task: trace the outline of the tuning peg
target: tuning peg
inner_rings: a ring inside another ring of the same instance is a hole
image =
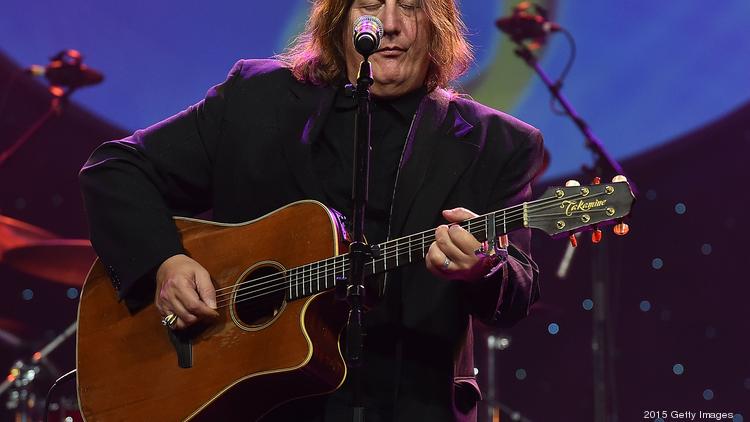
[[[628,234],[629,230],[629,226],[627,223],[621,222],[614,226],[613,231],[616,235],[621,236]]]
[[[601,242],[602,238],[602,231],[599,229],[597,228],[596,227],[592,233],[591,240],[592,238],[592,243],[594,243],[596,244]]]
[[[567,187],[571,187],[580,186],[580,182],[572,179],[567,181],[565,183],[566,188]]]
[[[601,178],[598,176],[596,176],[595,178],[594,176],[593,183],[591,184],[595,185],[599,185],[601,182]]]
[[[577,239],[575,235],[574,234],[569,236],[570,245],[574,248],[577,247]]]
[[[627,182],[627,178],[625,176],[621,175],[617,175],[612,178],[612,182],[614,183],[621,182]]]

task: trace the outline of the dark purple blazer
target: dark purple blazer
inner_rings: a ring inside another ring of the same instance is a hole
[[[312,167],[310,148],[318,136],[334,98],[334,88],[301,83],[277,60],[242,60],[234,66],[225,82],[210,89],[203,101],[166,120],[121,140],[107,142],[94,151],[79,176],[90,224],[92,244],[106,266],[120,297],[137,302],[139,293],[153,289],[153,270],[165,259],[183,251],[171,216],[193,215],[212,209],[214,220],[235,223],[254,219],[295,200],[324,198]],[[471,283],[434,278],[423,265],[411,265],[391,275],[399,284],[399,355],[391,357],[401,370],[394,405],[397,420],[476,420],[475,402],[481,397],[473,372],[472,318],[494,325],[510,325],[523,318],[538,295],[538,271],[529,254],[529,230],[512,232],[509,264],[494,276]],[[540,131],[510,116],[438,88],[421,101],[400,167],[393,205],[391,236],[396,237],[432,228],[444,222],[440,210],[461,206],[481,214],[531,199],[530,182],[540,167],[543,151]]]

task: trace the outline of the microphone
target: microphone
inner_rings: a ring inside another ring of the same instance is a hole
[[[378,48],[384,33],[383,24],[377,17],[369,15],[363,15],[356,19],[353,28],[353,42],[356,50],[362,55],[366,57],[374,53]]]
[[[91,68],[81,63],[82,58],[79,52],[75,50],[64,50],[52,58],[50,63],[46,66],[37,65],[33,65],[23,70],[28,74],[35,77],[39,77],[44,76],[52,86],[63,86],[71,88],[77,88],[85,86],[94,85],[102,82],[104,77],[102,73]]]
[[[534,5],[537,15],[528,11],[530,7],[529,2],[523,2],[514,7],[512,16],[500,18],[496,22],[496,26],[503,32],[510,36],[513,41],[517,43],[530,39],[539,44],[545,44],[547,36],[551,33],[561,30],[561,26],[548,20],[546,10],[538,5]]]

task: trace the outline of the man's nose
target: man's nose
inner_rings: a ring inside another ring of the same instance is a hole
[[[386,1],[383,10],[383,12],[380,18],[383,24],[384,30],[384,36],[389,36],[397,35],[401,31],[402,17],[399,8],[398,2],[394,0],[395,1]]]

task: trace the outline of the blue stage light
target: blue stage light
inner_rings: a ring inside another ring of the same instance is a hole
[[[650,311],[651,309],[651,303],[647,300],[642,300],[639,305],[641,311],[646,312]]]
[[[34,295],[34,292],[30,289],[24,289],[21,294],[23,300],[28,301],[32,300]]]
[[[76,288],[72,288],[72,287],[68,289],[67,290],[66,294],[68,298],[72,300],[77,298],[78,296],[78,291]]]
[[[684,372],[684,366],[681,364],[679,363],[675,363],[677,364],[674,364],[672,369],[674,374],[678,375],[682,375]]]
[[[582,305],[583,309],[588,311],[592,309],[594,304],[592,300],[590,299],[585,299],[584,301],[583,299]]]

